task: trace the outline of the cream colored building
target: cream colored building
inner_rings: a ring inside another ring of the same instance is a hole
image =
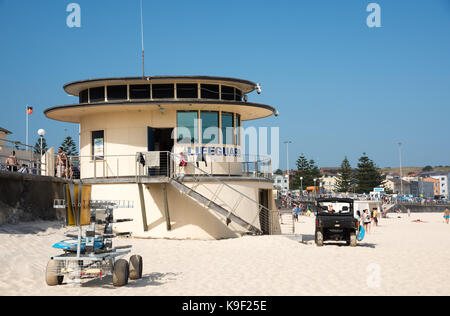
[[[92,200],[125,200],[134,202],[134,208],[118,211],[122,218],[134,218],[133,222],[115,227],[123,231],[130,231],[141,237],[209,239],[238,237],[248,233],[279,233],[279,224],[276,220],[270,159],[262,157],[248,157],[243,154],[242,141],[242,122],[264,118],[277,113],[272,106],[248,102],[248,94],[256,90],[258,84],[245,80],[230,78],[198,76],[181,76],[177,77],[141,77],[96,79],[69,83],[63,87],[68,94],[79,97],[79,103],[53,107],[44,111],[47,117],[55,120],[80,124],[80,157],[71,157],[72,163],[79,159],[81,170],[81,183],[92,185]]]

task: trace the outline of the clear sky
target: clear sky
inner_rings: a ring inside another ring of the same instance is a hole
[[[280,126],[281,141],[290,140],[294,142],[289,148],[291,168],[301,152],[316,160],[320,166],[337,166],[347,154],[353,166],[364,151],[381,167],[395,167],[399,165],[397,142],[403,142],[404,165],[450,165],[450,0],[376,0],[381,7],[381,28],[369,28],[366,23],[368,4],[376,1],[354,0],[282,0],[278,1],[254,0],[170,0],[162,1],[144,0],[146,75],[209,75],[237,77],[263,83],[263,95],[250,95],[250,101],[274,105],[279,111],[281,116],[250,122],[257,126]],[[34,1],[0,0],[0,29],[1,39],[0,62],[0,126],[12,131],[11,139],[25,141],[25,105],[32,105],[35,111],[30,120],[30,143],[36,143],[38,128],[46,128],[48,144],[56,146],[62,142],[65,131],[77,140],[78,126],[48,120],[42,111],[51,106],[76,103],[77,99],[66,94],[61,87],[67,82],[99,77],[141,75],[139,0],[56,0]],[[66,7],[71,1],[81,5],[81,28],[68,28]],[[281,167],[285,168],[285,148],[282,144],[280,155]]]

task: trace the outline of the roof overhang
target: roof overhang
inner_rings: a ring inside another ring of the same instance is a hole
[[[246,102],[211,101],[194,99],[192,100],[142,100],[88,103],[57,106],[46,109],[44,113],[48,118],[64,122],[76,123],[80,123],[83,116],[110,112],[131,111],[139,111],[158,110],[162,107],[167,110],[193,110],[216,111],[227,111],[241,114],[241,121],[246,121],[264,118],[276,114],[276,109],[268,105]]]

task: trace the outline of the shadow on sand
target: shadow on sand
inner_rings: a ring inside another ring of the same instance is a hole
[[[46,231],[50,229],[54,230],[58,230],[64,228],[64,223],[59,221],[36,221],[34,222],[30,222],[15,224],[6,224],[0,225],[0,234],[13,235],[19,235],[40,234],[45,234]]]
[[[310,245],[315,245],[315,235],[304,234],[302,235],[286,235],[287,238],[298,242],[303,244]],[[326,241],[324,244],[325,248],[327,246],[348,247],[346,243],[344,242],[338,242]],[[376,244],[371,243],[359,242],[358,241],[357,247],[369,248],[374,249],[376,248]]]
[[[131,288],[138,288],[150,286],[160,286],[173,281],[176,281],[176,277],[180,274],[174,273],[155,273],[157,272],[149,274],[143,275],[142,279],[138,280],[130,280],[126,287]],[[101,288],[114,290],[116,288],[112,284],[112,276],[108,276],[104,278],[92,280],[82,284],[82,287]]]

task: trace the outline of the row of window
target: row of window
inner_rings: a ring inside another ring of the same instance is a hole
[[[240,145],[240,138],[241,118],[239,114],[224,112],[192,111],[177,111],[177,142],[180,144],[199,144],[197,143],[208,144]],[[94,159],[102,159],[104,156],[104,130],[91,131],[91,151]],[[200,131],[201,138],[198,136]]]
[[[240,138],[241,118],[239,114],[213,111],[177,111],[177,142],[184,144],[197,144],[195,143],[210,144],[240,145]],[[200,132],[201,137],[198,136]]]
[[[236,88],[222,85],[204,84],[197,84],[149,84],[129,85],[107,86],[106,91],[107,99],[105,96],[105,86],[100,87],[85,89],[79,93],[79,102],[82,103],[111,101],[124,100],[167,99],[207,99],[233,101],[242,101],[242,91]]]

